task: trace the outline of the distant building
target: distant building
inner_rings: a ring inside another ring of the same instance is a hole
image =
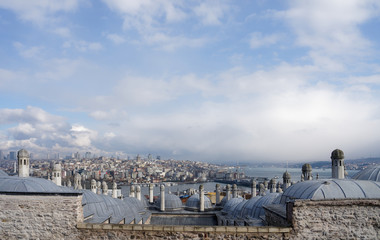
[[[9,160],[16,160],[16,152],[14,151],[10,151],[9,156]]]

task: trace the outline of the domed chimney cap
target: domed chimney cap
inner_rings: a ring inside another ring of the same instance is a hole
[[[307,163],[302,166],[302,171],[311,171],[312,169],[311,165]]]
[[[288,179],[292,178],[291,177],[290,173],[287,171],[285,173],[284,171],[283,178]]]
[[[22,149],[18,151],[18,155],[17,153],[18,158],[29,158],[29,154],[27,150],[23,149]]]
[[[331,154],[331,159],[344,159],[344,153],[343,151],[339,149],[335,149]]]

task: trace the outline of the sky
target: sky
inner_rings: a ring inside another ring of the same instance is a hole
[[[24,148],[40,157],[50,154],[70,155],[74,152],[90,152],[99,156],[131,156],[152,154],[167,158],[218,163],[297,162],[329,160],[331,152],[337,148],[342,149],[347,159],[380,157],[380,2],[376,0],[297,0],[291,1],[277,0],[178,0],[174,1],[158,0],[125,1],[121,0],[0,0],[0,150],[9,151]]]

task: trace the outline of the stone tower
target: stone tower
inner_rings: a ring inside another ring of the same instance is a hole
[[[345,174],[344,159],[344,153],[343,151],[339,149],[335,149],[331,154],[332,166],[332,178],[340,179],[344,179]]]
[[[289,172],[287,170],[285,173],[284,171],[283,178],[283,185],[282,187],[284,192],[288,187],[292,186],[291,185],[291,176]]]
[[[60,186],[62,185],[61,170],[61,166],[58,162],[56,165],[55,163],[53,168],[52,175],[52,180],[56,185]]]
[[[302,174],[305,181],[308,180],[312,180],[312,168],[310,164],[307,163],[303,165],[302,168]]]
[[[30,157],[28,152],[24,149],[20,149],[22,150],[19,150],[17,155],[18,161],[18,176],[21,177],[29,177],[29,161]]]

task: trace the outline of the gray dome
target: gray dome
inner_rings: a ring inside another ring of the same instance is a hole
[[[29,158],[29,154],[27,150],[23,149],[22,149],[18,151],[17,157],[20,158]]]
[[[126,202],[131,205],[135,207],[135,209],[139,212],[145,212],[147,207],[147,204],[145,200],[138,200],[137,198],[133,197],[126,197],[122,200],[125,202]]]
[[[236,218],[240,216],[244,205],[246,204],[247,200],[245,199],[242,201],[234,208],[232,213],[231,213],[234,219],[235,218]]]
[[[200,195],[198,194],[194,194],[189,198],[187,199],[186,204],[186,208],[197,210],[195,209],[199,209],[200,203]],[[210,199],[205,195],[204,196],[204,208],[206,209],[210,209],[212,208],[212,204]]]
[[[124,223],[128,224],[134,221],[137,223],[142,220],[135,206],[127,202],[125,202],[119,199],[115,199],[109,196],[104,195],[96,194],[88,190],[83,190],[83,196],[82,200],[84,219],[85,217],[85,222],[94,223],[102,223],[109,219],[110,219],[110,223]]]
[[[78,192],[66,187],[58,186],[51,181],[45,179],[39,178],[27,177],[29,178],[22,178],[14,176],[0,176],[0,192],[21,193],[78,193]]]
[[[339,149],[335,149],[331,154],[331,159],[344,159],[344,153],[343,151]]]
[[[178,196],[171,194],[165,194],[165,211],[171,211],[180,210],[184,207],[183,206],[181,199]],[[159,197],[155,203],[155,207],[159,209],[160,209],[161,196],[159,196]]]
[[[222,213],[228,214],[226,213],[232,213],[236,206],[244,200],[242,197],[237,197],[239,198],[233,198],[227,201],[223,208]]]
[[[258,219],[262,216],[265,215],[265,211],[263,207],[263,206],[271,204],[277,204],[280,202],[280,198],[282,194],[283,193],[269,193],[264,196],[260,197],[260,196],[255,197],[246,202],[246,203],[242,208],[240,216],[242,218],[252,219],[253,218]]]
[[[352,178],[356,180],[368,180],[380,182],[380,165],[375,166],[369,167],[355,174]]]
[[[224,206],[227,202],[227,196],[224,196],[220,203],[221,206]],[[232,194],[229,194],[229,198],[232,199]]]
[[[300,182],[289,187],[283,194],[281,199],[281,203],[284,204],[289,201],[293,199],[313,199],[317,200],[324,199],[333,199],[356,198],[354,199],[363,198],[380,198],[380,183],[371,181],[366,181],[347,179],[330,179],[326,180],[315,180]]]

